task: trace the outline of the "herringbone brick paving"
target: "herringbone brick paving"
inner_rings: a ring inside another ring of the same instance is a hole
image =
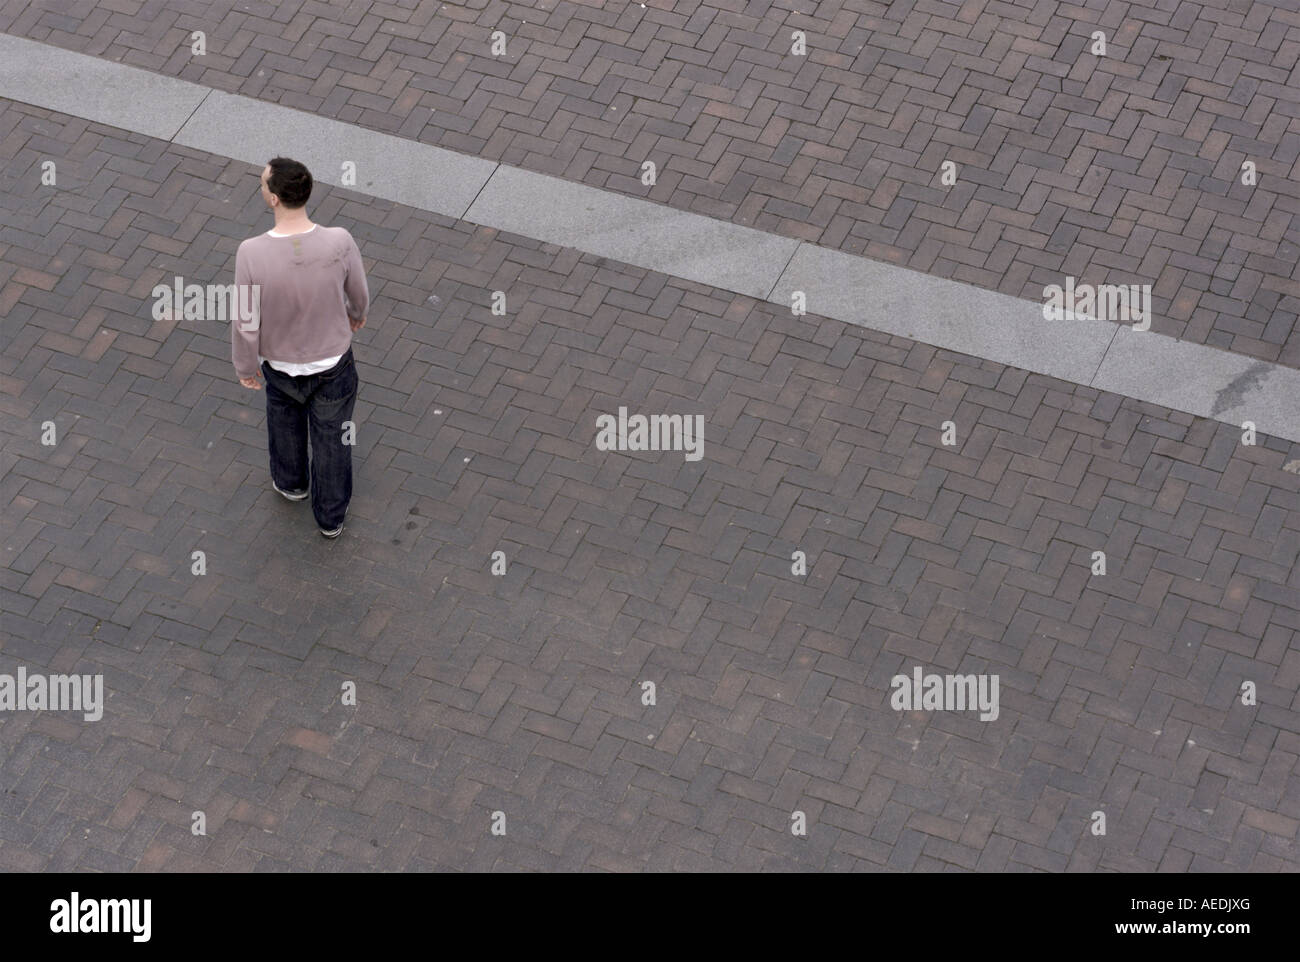
[[[237,385],[224,322],[151,319],[151,289],[160,282],[229,283],[237,241],[268,226],[253,167],[0,100],[0,300],[4,315],[0,473],[0,670],[104,672],[107,701],[102,722],[51,712],[0,713],[0,867],[10,870],[1154,870],[1296,870],[1300,819],[1300,477],[1280,469],[1300,451],[1270,439],[1245,447],[1231,427],[866,330],[326,187],[313,198],[313,218],[352,229],[364,253],[375,302],[355,344],[360,373],[356,493],[343,539],[321,540],[305,508],[282,501],[268,486],[262,397]],[[916,663],[932,670],[999,673],[1001,717],[890,710],[888,680]],[[617,410],[705,415],[705,458],[597,451],[594,417]],[[57,161],[58,188],[39,186],[42,160]],[[490,291],[507,291],[508,316],[490,314]],[[1258,684],[1259,705],[1240,704],[1241,680]],[[1090,576],[1092,550],[1109,555],[1107,576]],[[59,427],[57,447],[38,443],[43,420]],[[942,421],[958,424],[958,446],[940,444]],[[793,810],[808,815],[807,838],[789,832]],[[1089,834],[1091,812],[1106,812],[1108,835]],[[808,553],[807,577],[790,574],[795,549]],[[643,680],[657,682],[658,705],[641,705]],[[495,550],[509,558],[504,578],[488,573]],[[206,551],[207,575],[190,574],[193,550]],[[341,704],[343,682],[356,682],[359,705]],[[207,814],[207,837],[190,833],[193,812]],[[507,815],[506,837],[488,831],[495,810]]]
[[[1150,0],[1146,3],[970,0],[824,0],[791,6],[760,0],[656,0],[647,4],[578,0],[533,2],[259,3],[117,0],[0,0],[0,30],[537,171],[730,220],[1034,300],[1068,274],[1084,284],[1151,284],[1154,331],[1300,367],[1300,225],[1300,11],[1292,0]],[[945,188],[938,177],[946,159],[958,164],[958,184]],[[795,29],[807,34],[807,56],[790,53]],[[491,32],[507,34],[506,54],[491,55]],[[658,165],[655,187],[639,180],[646,159]],[[190,53],[194,30],[206,32],[207,54]],[[1258,184],[1240,183],[1245,160],[1257,164]],[[1106,56],[1091,53],[1096,30],[1106,35]]]

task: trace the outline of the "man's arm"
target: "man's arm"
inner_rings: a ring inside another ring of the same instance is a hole
[[[360,252],[349,231],[344,290],[347,303],[347,312],[351,328],[354,332],[364,326],[369,302],[368,286]]]
[[[248,260],[242,244],[237,251],[235,277],[236,289],[235,306],[232,312],[232,360],[237,375],[242,383],[251,387],[257,387],[258,359],[260,340],[260,296],[260,290],[251,296],[241,293],[252,287],[253,281]],[[250,314],[243,309],[247,299],[255,308]]]

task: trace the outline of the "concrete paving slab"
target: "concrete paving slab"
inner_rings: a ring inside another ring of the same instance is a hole
[[[1249,419],[1260,432],[1300,442],[1300,371],[1188,342],[1121,327],[1115,337],[1091,385],[1095,387],[1238,426]]]
[[[0,34],[0,91],[7,98],[162,139],[171,139],[212,89],[199,85],[6,34]]]
[[[176,143],[259,165],[278,155],[290,156],[305,163],[318,179],[363,193],[460,219],[496,167],[495,163],[245,97],[214,91],[173,139]],[[356,165],[356,185],[342,185],[343,163],[350,161]]]
[[[649,202],[502,165],[465,216],[470,221],[531,238],[546,241],[763,299],[798,245],[798,241]]]
[[[1040,304],[813,245],[802,244],[772,291],[771,301],[789,306],[794,290],[804,291],[809,312],[1078,383],[1089,384],[1118,325],[1096,320],[1044,321]]]

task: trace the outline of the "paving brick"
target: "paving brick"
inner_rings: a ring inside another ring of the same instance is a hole
[[[379,309],[355,342],[361,377],[356,491],[345,538],[325,545],[303,514],[268,491],[261,400],[237,387],[220,324],[151,322],[147,287],[165,269],[226,277],[238,241],[266,225],[250,168],[1,101],[0,125],[40,122],[45,140],[15,148],[23,170],[45,157],[102,173],[77,188],[40,233],[5,233],[0,276],[12,279],[0,392],[8,416],[0,422],[0,543],[13,550],[0,579],[4,669],[104,671],[112,696],[99,723],[55,711],[0,723],[0,757],[14,812],[0,809],[0,862],[19,870],[761,870],[1282,870],[1296,867],[1296,710],[1284,696],[1300,676],[1288,646],[1300,625],[1293,597],[1300,532],[1293,444],[1238,445],[1233,431],[1157,407],[780,309],[700,285],[320,187],[312,204],[358,237]],[[677,452],[596,452],[594,418],[623,404],[644,413],[694,406],[707,421],[704,461],[686,463]],[[889,678],[918,664],[928,671],[998,671],[1003,685],[999,720],[889,708]],[[333,109],[389,96],[396,39],[377,22],[334,49],[303,32],[302,76],[342,63],[359,79]],[[578,76],[637,35],[615,38],[562,5],[536,37],[575,53]],[[1099,805],[1119,821],[1112,843],[1068,827]],[[1248,716],[1225,711],[1241,677],[1259,680],[1262,706]],[[488,283],[518,291],[504,319],[483,311]],[[941,446],[935,426],[956,413],[967,440],[956,453]],[[494,845],[486,826],[495,807],[508,812],[513,848]],[[213,183],[233,184],[229,203],[191,218]],[[890,214],[921,183],[891,171],[899,191],[878,198]],[[188,816],[203,808],[217,834],[196,847]],[[801,187],[772,172],[770,196],[796,205]],[[61,426],[60,446],[41,448],[34,426],[49,417]],[[939,247],[977,232],[935,219]],[[795,807],[810,815],[807,843],[788,833]],[[784,116],[745,93],[739,114]],[[974,114],[985,138],[999,130],[999,109]],[[208,551],[208,575],[188,573],[193,545]],[[505,579],[486,572],[497,546],[511,559]],[[1107,576],[1090,575],[1090,551],[1111,552]],[[359,682],[356,708],[338,702],[342,680]],[[808,552],[809,575],[789,574],[793,550]],[[35,200],[35,183],[8,187],[16,204]],[[640,704],[644,679],[657,681],[658,705]],[[112,205],[112,226],[77,209]],[[709,53],[734,67],[721,33]]]

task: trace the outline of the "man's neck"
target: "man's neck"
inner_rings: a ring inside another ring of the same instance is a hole
[[[305,213],[300,213],[295,216],[281,216],[277,214],[273,231],[278,235],[303,233],[315,226],[308,218]]]

